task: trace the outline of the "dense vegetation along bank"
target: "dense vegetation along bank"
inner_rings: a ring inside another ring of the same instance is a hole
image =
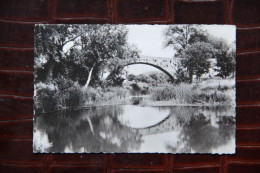
[[[233,83],[229,78],[221,81],[221,85],[214,80],[206,80],[196,84],[183,83],[179,84],[168,84],[146,88],[146,86],[138,90],[134,87],[131,88],[127,87],[109,87],[105,89],[89,87],[85,92],[81,87],[75,86],[68,89],[64,92],[48,86],[41,85],[42,89],[38,89],[39,95],[37,98],[37,107],[42,108],[37,111],[43,112],[47,110],[79,109],[84,107],[105,105],[122,104],[132,104],[144,106],[202,106],[221,106],[232,105],[235,92]]]

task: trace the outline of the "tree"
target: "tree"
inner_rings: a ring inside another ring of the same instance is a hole
[[[181,53],[185,50],[187,46],[192,44],[196,42],[206,42],[208,37],[208,33],[200,28],[199,26],[195,25],[170,25],[164,32],[163,34],[165,38],[165,41],[164,46],[167,47],[172,46],[176,52],[176,57],[179,57]]]
[[[36,77],[35,78],[36,82],[52,82],[54,78],[58,77],[61,73],[66,73],[62,67],[63,62],[66,61],[67,55],[64,50],[68,43],[74,41],[82,34],[78,32],[78,25],[68,25],[70,26],[62,25],[36,25],[35,30],[35,56],[37,57],[35,61],[35,73]]]
[[[227,78],[225,77],[229,76],[232,72],[234,77],[235,65],[235,51],[233,47],[232,49],[232,45],[228,45],[226,41],[222,39],[216,38],[211,38],[211,41],[215,49],[215,56],[217,61],[216,66],[218,68],[214,68],[214,70],[218,72],[216,76],[218,76],[222,78]]]
[[[193,75],[196,75],[198,80],[205,72],[206,74],[209,70],[210,64],[209,58],[213,56],[210,54],[212,51],[212,46],[208,42],[209,34],[204,30],[200,27],[196,25],[178,25],[174,26],[172,25],[167,28],[164,32],[165,41],[164,45],[165,47],[172,46],[176,52],[175,56],[182,59],[179,64],[175,76],[177,76],[178,80],[177,82],[182,82],[186,81],[188,76],[189,83],[191,83],[193,79]]]
[[[125,26],[121,25],[37,25],[35,29],[36,43],[35,41],[37,61],[35,65],[36,73],[36,80],[47,83],[51,82],[59,86],[59,84],[63,86],[64,82],[73,84],[77,83],[81,85],[83,90],[86,90],[89,85],[100,84],[103,74],[106,72],[114,72],[110,74],[115,74],[115,72],[120,72],[119,68],[121,68],[119,62],[127,58],[135,58],[138,56],[138,52],[131,46],[127,43],[127,34],[128,32]]]
[[[231,58],[232,56],[232,78],[234,78],[236,69],[236,58],[235,60],[236,55],[236,51],[235,44],[236,46],[235,40],[231,45],[230,49],[230,53],[229,54]]]
[[[157,81],[158,79],[158,75],[156,73],[152,73],[148,76],[151,78],[153,79],[151,80]]]
[[[143,74],[139,74],[137,77],[137,79],[139,82],[148,83],[149,81],[149,80],[148,76]]]
[[[133,74],[129,74],[128,76],[127,74],[127,80],[130,81],[134,81],[136,78],[137,77]]]
[[[186,68],[188,75],[190,84],[193,80],[193,75],[197,75],[196,76],[199,80],[203,73],[204,74],[209,72],[210,64],[210,58],[213,58],[214,56],[214,49],[212,45],[208,43],[202,42],[195,42],[195,43],[186,47],[181,54],[181,55],[183,58],[181,61],[182,64],[184,68]]]
[[[217,63],[216,65],[218,68],[213,69],[219,73],[216,75],[222,78],[225,78],[231,74],[233,71],[234,73],[234,67],[233,56],[229,53],[225,55],[219,55],[217,58]]]
[[[87,74],[87,79],[83,85],[83,89],[87,88],[92,80],[100,81],[101,78],[105,72],[109,72],[110,74],[108,78],[114,80],[113,78],[118,78],[118,73],[120,73],[122,68],[120,62],[128,58],[135,58],[138,56],[138,52],[131,47],[127,42],[127,34],[128,32],[125,26],[121,25],[84,25],[83,29],[87,31],[81,38],[77,44],[81,51],[76,62],[86,68]]]
[[[175,81],[177,84],[180,83],[189,81],[189,79],[187,75],[187,73],[184,68],[181,62],[179,62],[176,64],[175,75]]]
[[[111,86],[119,86],[121,87],[125,79],[122,76],[121,78],[122,70],[121,68],[113,68],[115,69],[111,71],[109,75],[106,79],[106,85]]]
[[[122,51],[122,53],[121,53],[117,50],[116,52],[121,54],[118,57],[111,58],[106,65],[107,71],[109,72],[109,76],[106,79],[106,83],[110,84],[114,86],[121,86],[124,80],[121,76],[125,74],[124,68],[127,61],[130,61],[136,58],[139,58],[139,53],[138,49],[134,46],[126,43],[126,45],[124,49]]]

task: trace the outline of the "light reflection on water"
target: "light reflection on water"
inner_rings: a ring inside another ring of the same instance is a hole
[[[170,110],[170,108],[168,107],[144,107],[132,105],[126,105],[121,107],[123,108],[123,114],[119,114],[118,118],[121,123],[130,127],[137,128],[143,128],[148,127],[157,123],[169,116]]]
[[[116,105],[112,106],[106,106],[94,107],[83,110],[69,111],[57,113],[39,114],[36,113],[34,124],[34,152],[152,152],[175,153],[233,153],[235,149],[235,109],[232,107],[205,108],[201,107],[142,107],[135,105]]]

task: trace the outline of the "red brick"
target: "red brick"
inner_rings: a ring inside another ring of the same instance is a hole
[[[0,35],[0,46],[4,46],[21,47],[28,47],[32,48],[33,47],[34,39],[34,24],[32,23],[16,23],[4,22],[0,22],[0,26],[1,30]]]
[[[260,24],[260,1],[258,0],[234,0],[232,1],[231,16],[231,22],[239,26],[259,26]]]
[[[9,96],[0,96],[0,120],[9,120],[24,119],[33,118],[33,99],[31,98],[25,98]]]
[[[53,173],[70,173],[74,172],[79,173],[100,173],[105,172],[105,168],[100,166],[86,166],[80,165],[74,166],[61,165],[57,166],[50,166],[50,172]]]
[[[240,29],[242,28],[238,29],[237,30],[237,41],[236,39],[237,46],[237,50],[238,54],[240,52],[253,51],[260,50],[260,28]]]
[[[168,163],[168,156],[164,154],[113,154],[111,158],[111,166],[114,168],[163,168],[167,167]]]
[[[9,138],[32,138],[33,126],[33,121],[31,120],[23,120],[19,121],[7,121],[1,122],[0,120],[0,137]]]
[[[259,173],[260,171],[260,163],[230,163],[227,165],[226,172],[231,173]]]
[[[31,72],[22,72],[4,71],[0,71],[0,93],[5,94],[12,94],[26,96],[33,96],[33,73]]]
[[[260,53],[258,52],[256,53],[252,53],[238,54],[236,60],[237,67],[236,71],[237,79],[242,79],[255,78],[259,78],[260,76]]]
[[[184,155],[175,155],[174,158],[174,166],[177,167],[191,166],[206,165],[220,165],[220,163],[221,159],[219,155],[205,155],[207,154],[199,155],[190,154],[186,154]]]
[[[260,99],[259,101],[260,95],[260,81],[258,80],[254,80],[250,81],[237,81],[236,86],[236,98],[237,104],[256,104],[260,103]]]
[[[41,166],[35,165],[12,165],[4,164],[0,163],[0,172],[3,173],[41,173],[43,172],[43,168]]]
[[[129,169],[123,169],[119,170],[121,169],[118,169],[110,171],[113,173],[136,173],[134,172],[140,173],[138,172],[143,173],[149,173],[147,172],[151,173],[149,172],[154,173],[166,173],[169,171],[165,170],[161,170],[147,169],[144,170],[136,169],[127,170]]]
[[[4,48],[0,48],[0,69],[9,69],[28,70],[33,70],[34,60],[34,53],[33,49],[20,49]]]
[[[234,155],[228,155],[226,156],[227,162],[232,161],[248,161],[259,162],[260,160],[260,147],[250,147],[244,146],[242,147],[236,147],[236,154]]]
[[[204,167],[195,167],[191,168],[193,167],[187,168],[179,168],[174,170],[174,173],[192,173],[190,172],[195,173],[218,173],[220,172],[220,168],[218,167],[211,167],[206,166]]]
[[[109,14],[108,1],[104,0],[56,0],[55,3],[56,11],[55,16],[58,17],[70,17],[68,18],[77,17],[109,17]]]
[[[1,0],[0,3],[0,18],[4,19],[17,20],[28,20],[33,21],[48,20],[48,1],[50,0],[18,0],[20,1],[14,0]]]
[[[52,159],[54,164],[91,164],[104,165],[106,160],[106,158],[104,154],[56,154],[51,156],[54,158]]]
[[[245,107],[237,107],[236,114],[236,119],[237,127],[259,127],[260,121],[260,113],[259,115],[260,110],[260,106],[247,106]]]
[[[251,128],[247,129],[237,129],[236,134],[236,144],[239,146],[252,146],[250,145],[259,146],[260,144],[260,128],[254,128],[250,129]]]
[[[0,162],[5,163],[17,163],[22,164],[20,163],[31,164],[35,164],[43,162],[43,160],[45,160],[47,156],[46,154],[33,154],[32,147],[32,140],[18,139],[4,139],[0,138]]]
[[[140,21],[154,21],[158,20],[162,21],[164,20],[168,20],[169,15],[169,11],[168,0],[117,0],[115,1],[116,15],[116,21],[119,22]]]
[[[226,12],[225,5],[224,1],[207,1],[209,2],[203,1],[195,1],[197,2],[191,1],[179,1],[177,0],[174,5],[174,20],[176,24],[222,24],[227,23],[226,20],[225,16]]]
[[[55,19],[54,22],[58,24],[102,24],[111,23],[111,20],[107,19],[87,19],[85,18],[86,19],[82,18],[84,19],[79,18],[81,19],[77,18],[67,18],[69,19],[63,18],[57,18],[59,19]]]

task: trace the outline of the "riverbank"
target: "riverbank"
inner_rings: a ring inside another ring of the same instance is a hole
[[[226,106],[233,106],[235,105],[214,104],[197,104],[181,103],[175,103],[172,101],[155,101],[151,102],[143,102],[139,105],[142,106],[150,106],[157,107],[170,106],[174,106],[189,107],[211,107]]]
[[[182,107],[211,107],[228,106],[235,107],[235,105],[220,104],[203,104],[193,103],[195,104],[187,103],[175,103],[172,101],[151,101],[147,102],[141,102],[140,104],[136,104],[136,106],[149,107],[167,107],[171,106]],[[81,109],[93,107],[111,106],[116,105],[135,105],[129,102],[122,102],[120,103],[108,103],[90,104],[86,105],[81,107]]]
[[[47,85],[45,86],[38,86],[37,91],[37,95],[35,98],[35,110],[39,112],[44,112],[70,110],[78,110],[84,108],[111,105],[129,105],[152,106],[205,106],[209,107],[216,106],[231,106],[235,105],[235,88],[233,80],[228,79],[220,81],[212,80],[206,80],[199,83],[194,83],[190,84],[186,83],[182,83],[177,85],[167,84],[163,84],[159,86],[151,86],[146,89],[146,94],[143,94],[143,92],[134,90],[134,88],[120,87],[109,87],[105,89],[89,87],[87,90],[82,90],[82,87],[78,86],[74,86],[64,90],[56,90]]]

